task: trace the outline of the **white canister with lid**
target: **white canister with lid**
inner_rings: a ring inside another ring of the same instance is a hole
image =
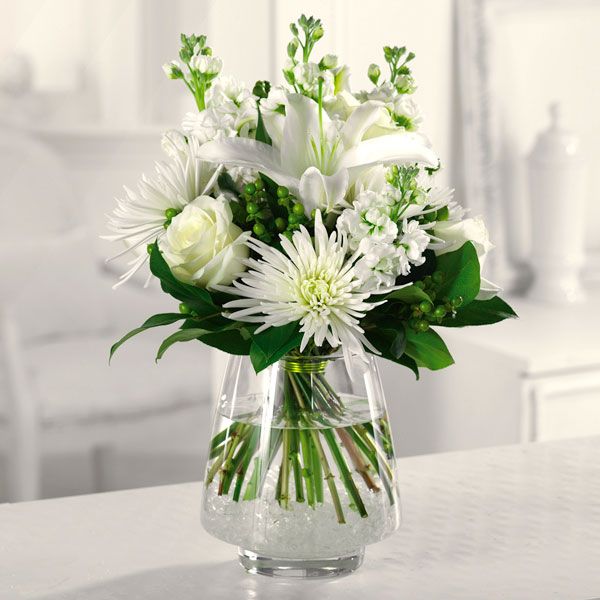
[[[538,135],[536,142],[528,157],[529,185],[532,213],[532,247],[531,262],[534,274],[533,283],[528,293],[530,298],[547,303],[564,304],[582,301],[585,295],[581,284],[580,273],[585,259],[584,244],[585,197],[586,189],[586,163],[581,154],[579,137],[561,127],[559,105],[555,103],[550,106],[551,123],[549,128]]]

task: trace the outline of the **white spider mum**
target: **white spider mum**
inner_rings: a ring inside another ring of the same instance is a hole
[[[291,241],[281,235],[282,252],[252,238],[246,243],[262,257],[245,261],[250,270],[230,287],[220,287],[221,291],[244,297],[225,304],[225,308],[238,309],[228,315],[232,319],[249,322],[262,323],[256,333],[273,326],[279,326],[298,321],[303,335],[300,351],[304,350],[311,339],[319,347],[326,341],[334,348],[341,345],[348,363],[351,354],[364,355],[364,347],[375,353],[375,348],[368,342],[359,323],[366,313],[379,304],[365,302],[371,294],[359,290],[362,284],[353,267],[354,258],[347,259],[347,244],[345,238],[339,238],[335,232],[329,236],[322,222],[321,214],[318,210],[315,215],[315,234],[314,245],[308,231],[303,227],[294,233]]]
[[[111,261],[128,253],[134,254],[132,260],[128,263],[129,269],[121,276],[117,286],[127,281],[148,262],[149,256],[146,250],[147,245],[162,237],[165,233],[165,223],[169,221],[166,213],[167,209],[173,209],[177,215],[184,207],[198,197],[206,194],[213,187],[219,172],[214,165],[195,158],[199,143],[192,137],[186,142],[183,136],[169,132],[163,140],[163,146],[173,161],[166,163],[157,163],[153,176],[143,176],[136,192],[125,187],[125,197],[117,200],[117,206],[109,217],[107,228],[114,233],[102,237],[108,241],[122,241],[127,248],[107,260]]]

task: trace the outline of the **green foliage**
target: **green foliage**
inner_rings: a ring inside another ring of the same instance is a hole
[[[257,128],[255,134],[255,139],[268,145],[272,145],[272,141],[266,129],[260,108],[260,104],[257,100]]]
[[[152,328],[168,325],[187,318],[187,316],[179,313],[163,313],[154,315],[149,318],[139,327],[132,330],[126,334],[114,344],[112,346],[110,350],[109,363],[118,348],[129,339],[140,333]]]
[[[437,257],[437,268],[446,274],[446,280],[440,287],[438,293],[440,297],[445,297],[450,299],[458,297],[462,297],[464,307],[475,299],[480,289],[480,267],[476,250],[471,242],[465,242],[460,248],[455,251],[447,253]]]
[[[419,367],[425,367],[432,370],[438,370],[450,366],[454,361],[443,340],[436,332],[430,329],[424,332],[416,332],[411,329],[407,329],[406,355],[413,359]]]
[[[253,336],[252,343],[250,349],[250,358],[256,372],[258,373],[281,358],[286,354],[300,345],[302,338],[302,334],[300,334],[297,322],[278,327],[270,327],[259,334]]]
[[[384,297],[388,301],[393,300],[409,304],[418,303],[422,301],[431,301],[430,296],[421,288],[413,284],[403,288],[394,291]]]
[[[174,344],[178,342],[184,342],[198,339],[208,332],[200,328],[189,328],[187,329],[180,329],[166,338],[161,344],[156,357],[156,361],[160,360],[168,349]]]
[[[511,307],[504,301],[497,296],[488,300],[474,300],[466,306],[458,310],[454,316],[448,316],[442,321],[441,325],[449,327],[456,327],[475,326],[493,324],[509,318],[517,318],[517,315]]]

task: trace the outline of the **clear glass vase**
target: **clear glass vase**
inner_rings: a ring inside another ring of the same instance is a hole
[[[202,521],[204,528],[215,537],[238,546],[240,563],[251,573],[303,577],[333,576],[351,572],[360,566],[366,545],[381,541],[399,527],[400,515],[393,444],[381,382],[375,361],[371,356],[367,365],[357,358],[350,377],[341,354],[320,357],[288,356],[256,375],[248,357],[230,356],[216,408],[203,492]]]

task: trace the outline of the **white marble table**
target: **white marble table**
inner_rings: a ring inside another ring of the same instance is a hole
[[[210,538],[200,527],[198,514],[200,487],[197,483],[0,506],[0,599],[85,600],[267,600],[272,599],[359,600],[471,600],[588,600],[600,597],[600,437],[401,459],[404,527],[393,537],[368,549],[364,565],[355,574],[338,580],[285,582],[246,574],[237,564],[235,548]]]

